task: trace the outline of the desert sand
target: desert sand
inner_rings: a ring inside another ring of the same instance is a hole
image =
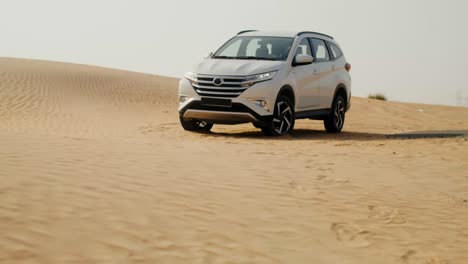
[[[468,263],[468,143],[466,138],[426,139],[388,139],[385,134],[423,130],[451,130],[468,129],[468,108],[387,102],[354,97],[343,134],[327,135],[319,121],[299,120],[293,135],[280,138],[267,138],[251,125],[215,126],[210,135],[184,132],[178,124],[177,103],[177,79],[90,66],[24,59],[0,58],[0,263],[313,263],[358,264],[366,263],[455,264]]]

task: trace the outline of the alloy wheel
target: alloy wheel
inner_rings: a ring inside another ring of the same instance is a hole
[[[274,127],[276,133],[280,135],[286,134],[290,129],[293,123],[293,117],[294,119],[293,113],[291,108],[288,104],[283,101],[279,101],[276,105],[275,113],[273,119],[273,129]]]
[[[345,112],[345,108],[344,103],[342,100],[338,100],[334,111],[334,120],[336,128],[340,129],[343,125],[344,124]]]

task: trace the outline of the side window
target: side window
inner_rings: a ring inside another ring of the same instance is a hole
[[[312,38],[311,40],[315,54],[315,61],[317,62],[330,61],[330,58],[328,50],[324,41],[320,39],[318,39]]]
[[[335,59],[339,58],[344,55],[343,54],[339,47],[335,44],[334,43],[328,42],[328,44],[330,48],[332,54],[334,58]]]
[[[299,44],[296,51],[295,55],[301,55],[299,54],[306,55],[312,56],[312,54],[309,42],[307,39],[308,38],[304,38]]]

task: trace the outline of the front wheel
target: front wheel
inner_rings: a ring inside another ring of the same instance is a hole
[[[344,125],[345,120],[346,108],[346,104],[343,96],[342,95],[338,95],[335,99],[332,106],[332,110],[328,117],[324,120],[324,124],[325,128],[328,133],[340,133]]]
[[[265,135],[272,136],[281,136],[286,134],[292,131],[294,127],[295,121],[295,116],[293,103],[288,98],[284,96],[280,96],[276,102],[273,117],[271,121],[264,127],[262,127],[262,131]]]
[[[198,132],[209,132],[213,126],[213,124],[208,123],[204,121],[190,120],[185,120],[181,117],[180,116],[180,120],[181,126],[185,129],[183,130]]]

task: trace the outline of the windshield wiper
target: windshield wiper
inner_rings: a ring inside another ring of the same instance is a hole
[[[275,61],[280,59],[272,58],[259,57],[251,56],[241,56],[237,57],[227,56],[215,56],[211,58],[218,59],[235,59],[252,60],[268,60]]]
[[[264,60],[277,61],[282,59],[274,58],[266,58],[262,57],[257,59],[262,60]]]
[[[239,56],[241,57],[236,57],[237,59],[254,60],[268,60],[275,61],[279,59],[274,58],[259,57],[251,56]]]
[[[215,56],[211,58],[220,59],[236,59],[236,57],[226,56]]]
[[[260,58],[253,56],[240,56],[238,57],[237,58],[237,59],[252,60],[257,60]]]

